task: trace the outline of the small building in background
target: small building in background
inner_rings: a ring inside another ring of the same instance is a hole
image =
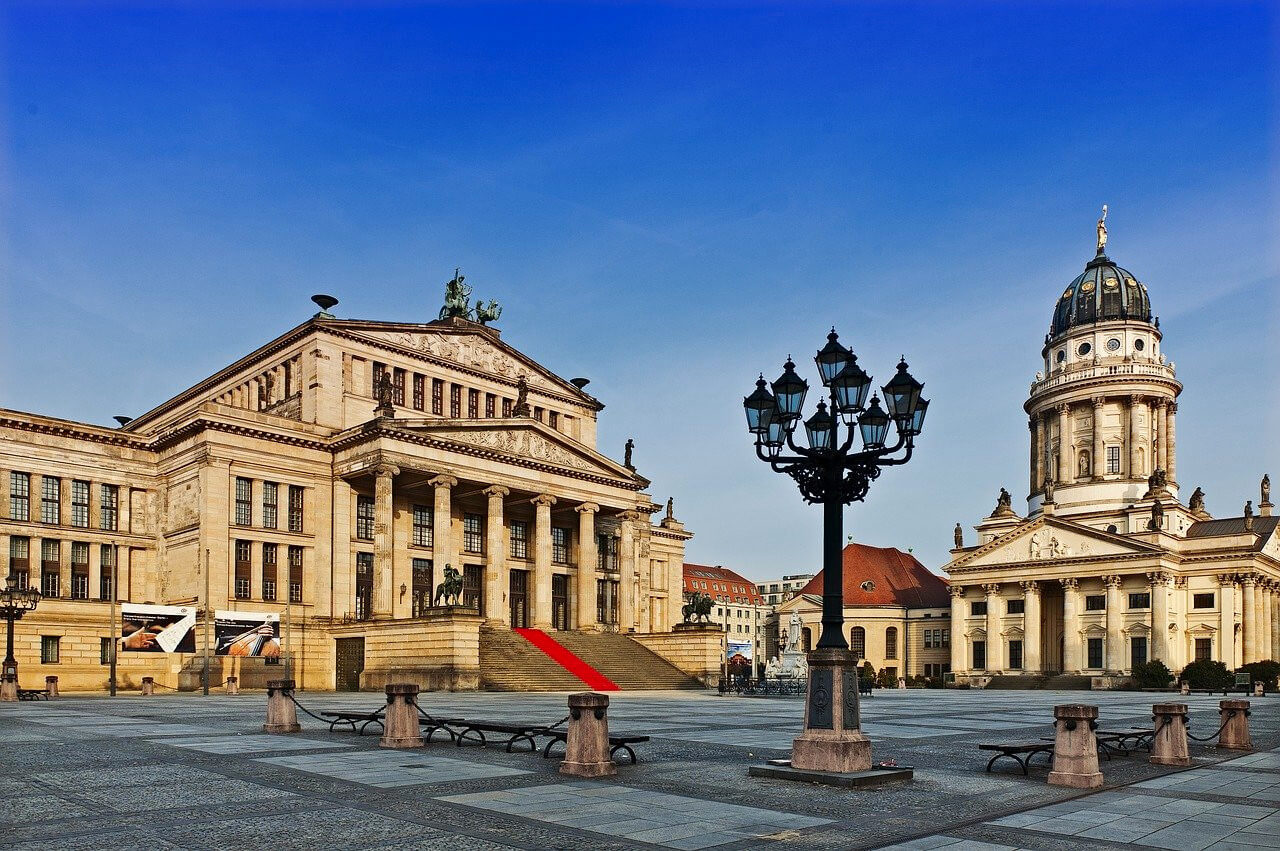
[[[758,590],[756,584],[737,573],[721,566],[707,566],[685,562],[684,567],[684,589],[686,600],[696,593],[709,595],[715,603],[710,618],[724,629],[726,636],[726,650],[728,655],[740,655],[751,661],[752,668],[761,673],[765,662],[764,628],[766,619],[772,610]]]

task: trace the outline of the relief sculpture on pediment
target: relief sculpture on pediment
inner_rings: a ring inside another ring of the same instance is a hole
[[[596,466],[574,453],[530,431],[451,431],[434,433],[442,439],[494,450],[517,457],[527,458],[567,468],[588,471],[598,470]]]

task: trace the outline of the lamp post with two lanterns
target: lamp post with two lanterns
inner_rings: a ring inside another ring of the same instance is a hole
[[[828,397],[817,402],[815,413],[802,422],[809,446],[799,446],[794,438],[809,387],[788,357],[781,376],[770,385],[761,375],[755,390],[743,400],[749,432],[754,435],[757,457],[796,482],[806,503],[824,506],[822,613],[820,638],[810,656],[804,733],[793,742],[792,769],[848,773],[870,769],[870,741],[861,731],[856,657],[844,637],[843,506],[863,500],[883,467],[905,464],[910,459],[930,403],[919,396],[923,386],[911,376],[904,358],[898,365],[896,374],[882,387],[884,405],[877,395],[866,403],[873,379],[858,365],[856,356],[840,343],[834,328],[814,358]],[[897,434],[892,444],[887,442],[891,423]],[[855,438],[860,438],[860,448],[854,449]]]
[[[40,593],[34,589],[17,587],[11,576],[4,589],[0,589],[0,614],[7,622],[7,635],[6,654],[0,674],[0,701],[16,701],[18,697],[18,667],[14,652],[14,623],[26,613],[35,609],[41,597]]]

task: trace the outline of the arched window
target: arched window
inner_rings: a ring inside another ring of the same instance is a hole
[[[897,659],[898,628],[891,626],[886,629],[885,638],[886,649],[885,654],[886,659]]]
[[[854,626],[851,631],[851,649],[856,659],[861,659],[865,658],[865,629],[859,626]]]

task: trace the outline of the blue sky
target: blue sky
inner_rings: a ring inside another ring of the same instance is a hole
[[[1025,496],[1028,433],[1022,408],[1055,298],[1091,256],[1098,207],[1110,204],[1111,256],[1147,283],[1181,379],[1178,468],[1184,487],[1204,486],[1211,512],[1237,514],[1265,469],[1280,475],[1276,199],[1276,11],[1268,3],[732,5],[182,4],[181,10],[109,4],[10,4],[0,20],[5,74],[0,405],[103,424],[147,409],[309,316],[311,293],[335,293],[340,317],[421,321],[434,318],[453,267],[461,265],[477,296],[503,302],[503,338],[565,376],[587,375],[602,402],[601,448],[617,457],[634,436],[637,466],[694,532],[689,560],[734,567],[752,578],[813,570],[819,557],[821,510],[803,505],[791,483],[754,460],[739,406],[759,370],[774,378],[788,352],[807,361],[833,323],[880,382],[904,353],[934,404],[915,460],[885,473],[845,525],[863,543],[910,548],[933,569],[944,564],[954,522],[970,525],[990,510],[1000,485]]]

